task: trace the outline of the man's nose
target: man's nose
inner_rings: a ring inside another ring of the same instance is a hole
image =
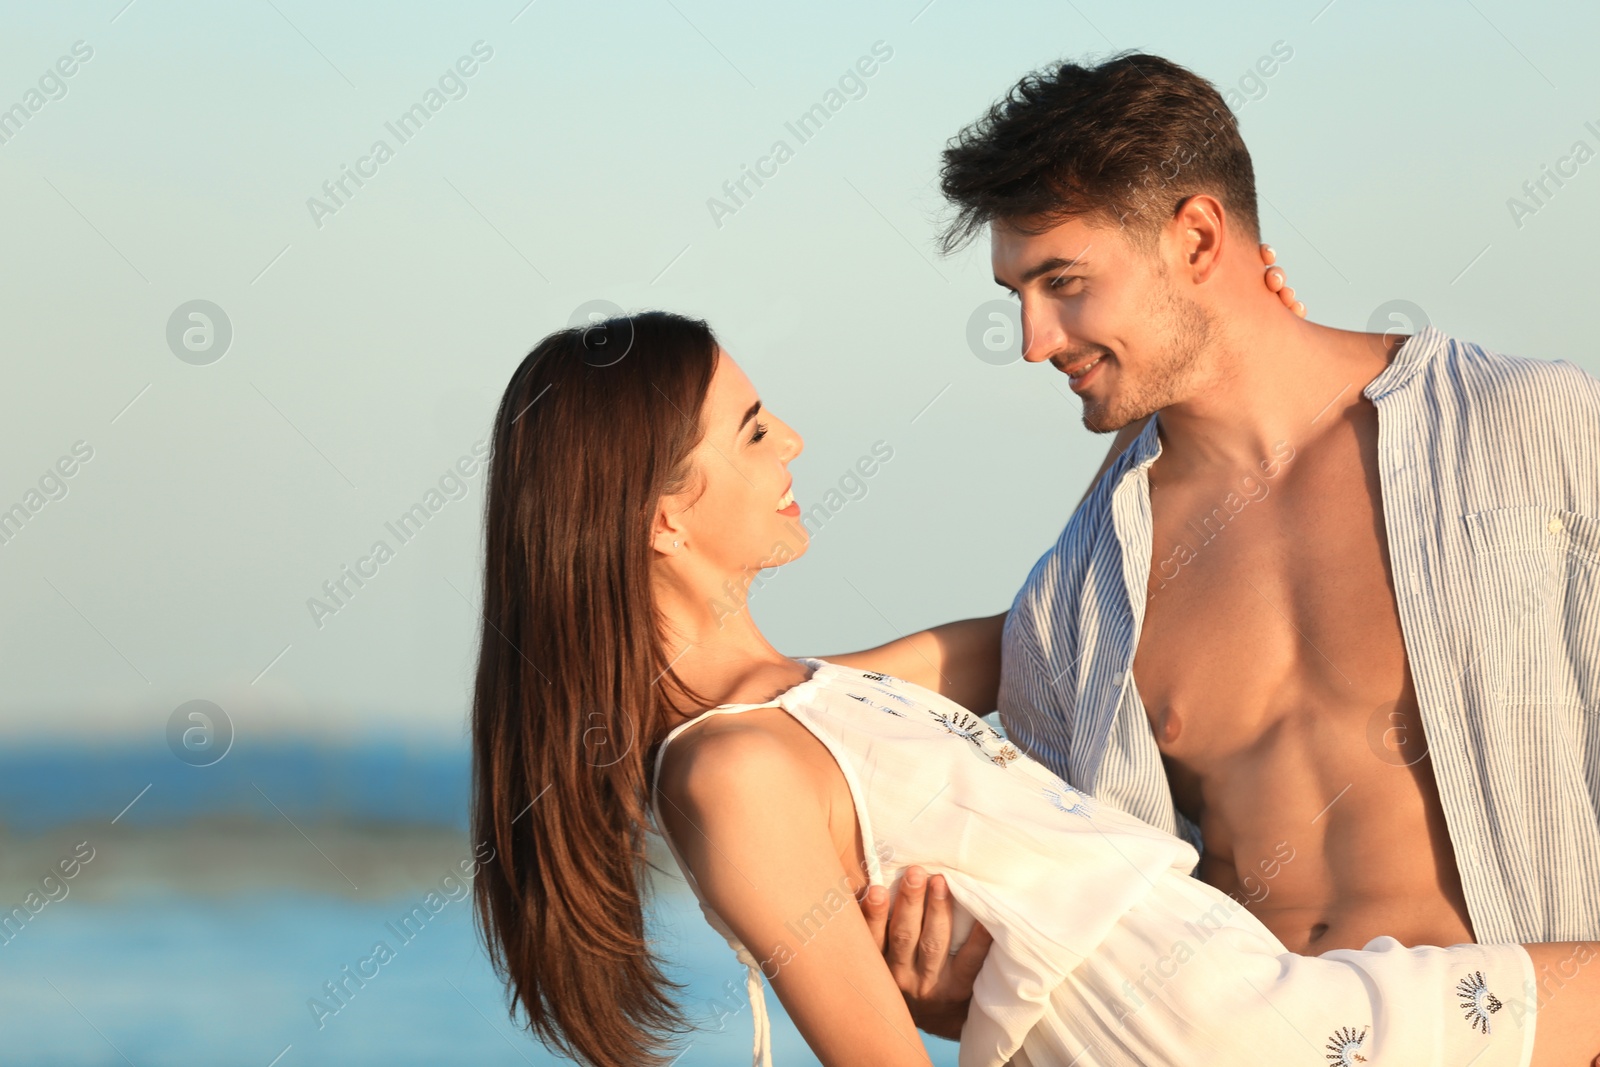
[[[1044,310],[1024,307],[1022,314],[1022,334],[1023,356],[1025,361],[1036,363],[1048,361],[1053,354],[1067,347],[1069,336],[1059,317]]]

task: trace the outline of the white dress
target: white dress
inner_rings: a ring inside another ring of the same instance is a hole
[[[977,977],[959,1048],[959,1067],[1098,1067],[1102,1065],[1235,1065],[1525,1067],[1531,1057],[1535,1027],[1534,969],[1521,945],[1405,948],[1390,937],[1377,937],[1362,950],[1336,950],[1314,957],[1291,954],[1268,929],[1232,898],[1190,876],[1199,858],[1189,843],[1094,801],[1021,753],[981,718],[947,698],[908,681],[806,658],[813,675],[765,705],[722,705],[674,728],[660,746],[654,769],[676,735],[708,716],[779,705],[813,733],[837,760],[855,803],[872,884],[892,886],[911,864],[945,875],[955,909],[954,944],[980,920],[995,941]],[[770,1040],[759,964],[701,897],[702,911],[746,966],[755,1036],[754,1064],[770,1065]],[[668,844],[698,898],[699,890],[668,837]]]

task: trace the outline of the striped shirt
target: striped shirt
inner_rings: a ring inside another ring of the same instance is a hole
[[[1481,943],[1600,939],[1600,382],[1567,361],[1539,361],[1494,353],[1428,326],[1412,336],[1362,392],[1377,407],[1381,498],[1401,631],[1443,808],[1475,934]],[[1019,747],[1082,790],[1203,847],[1197,827],[1177,811],[1154,736],[1130,675],[1145,607],[1153,545],[1148,469],[1162,449],[1155,418],[1107,471],[1027,577],[1005,624],[999,707],[1001,723]]]

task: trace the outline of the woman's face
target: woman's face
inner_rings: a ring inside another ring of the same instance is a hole
[[[698,477],[680,503],[688,505],[674,515],[679,531],[666,535],[665,544],[679,538],[689,551],[726,572],[737,573],[754,571],[792,560],[804,552],[808,540],[793,494],[788,465],[803,449],[803,441],[794,430],[761,405],[755,388],[731,357],[719,347],[717,365],[702,411],[703,437],[691,457]]]

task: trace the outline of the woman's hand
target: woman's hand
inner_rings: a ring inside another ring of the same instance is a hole
[[[1287,277],[1284,268],[1275,265],[1276,254],[1269,244],[1261,243],[1260,248],[1260,255],[1267,268],[1265,275],[1265,281],[1268,288],[1278,294],[1283,304],[1301,318],[1305,318],[1306,310],[1304,303],[1295,299],[1295,290],[1287,285]]]

